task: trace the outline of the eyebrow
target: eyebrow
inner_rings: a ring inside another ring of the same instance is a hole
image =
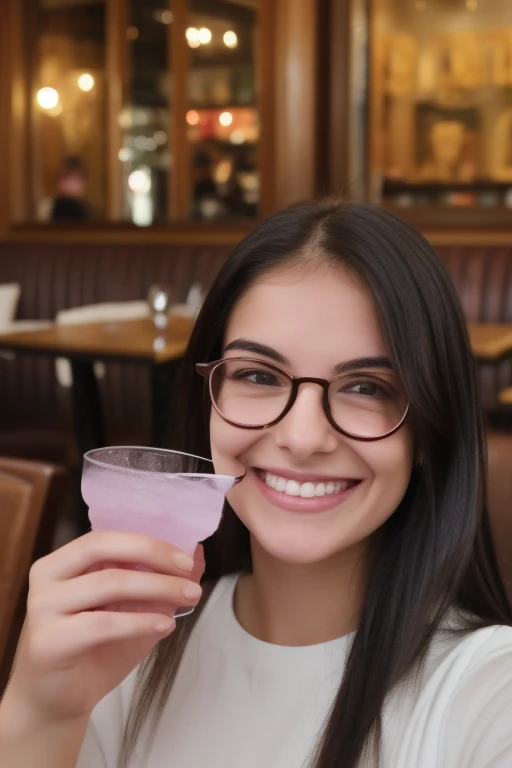
[[[247,352],[264,356],[282,365],[290,366],[291,364],[289,360],[281,354],[272,348],[258,342],[241,338],[231,342],[224,348],[224,352],[232,350],[237,350]],[[345,361],[334,366],[333,371],[334,376],[355,370],[371,368],[383,369],[395,372],[394,367],[388,357],[384,356],[375,356],[373,357],[363,357]]]

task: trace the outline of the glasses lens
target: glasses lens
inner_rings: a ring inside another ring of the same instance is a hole
[[[292,382],[283,374],[269,366],[254,360],[233,359],[224,361],[215,368],[211,376],[211,393],[215,406],[224,418],[241,426],[265,426],[279,417],[288,403]]]
[[[357,437],[374,438],[383,436],[395,429],[402,421],[407,411],[407,401],[396,380],[391,377],[357,373],[338,378],[331,382],[329,389],[329,403],[332,417],[342,430]]]

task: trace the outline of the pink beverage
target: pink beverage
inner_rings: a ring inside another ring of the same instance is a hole
[[[141,534],[165,540],[192,556],[198,543],[212,535],[219,526],[226,494],[238,479],[234,477],[206,473],[214,468],[211,461],[182,453],[151,448],[115,447],[95,450],[85,454],[82,481],[82,495],[89,508],[89,514],[92,530],[115,531]],[[193,471],[204,468],[207,472]]]

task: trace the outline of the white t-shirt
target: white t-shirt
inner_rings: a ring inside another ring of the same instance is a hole
[[[282,647],[258,641],[239,625],[233,610],[233,594],[238,576],[228,576],[219,581],[190,638],[181,665],[148,756],[141,748],[129,761],[130,768],[304,768],[325,721],[341,680],[353,634],[324,644],[305,647]],[[383,712],[383,768],[512,768],[512,628],[501,626],[484,629],[464,636],[440,632],[430,650],[418,687],[400,686],[387,698]],[[115,768],[135,680],[135,672],[100,702],[93,712],[77,768]]]

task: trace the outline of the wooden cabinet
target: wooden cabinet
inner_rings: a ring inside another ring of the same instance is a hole
[[[318,136],[316,113],[318,59],[317,4],[310,0],[125,0],[3,0],[0,30],[0,93],[3,121],[0,139],[8,150],[0,159],[0,237],[68,238],[171,237],[178,233],[238,239],[258,219],[287,204],[313,196],[317,189],[316,151]]]

